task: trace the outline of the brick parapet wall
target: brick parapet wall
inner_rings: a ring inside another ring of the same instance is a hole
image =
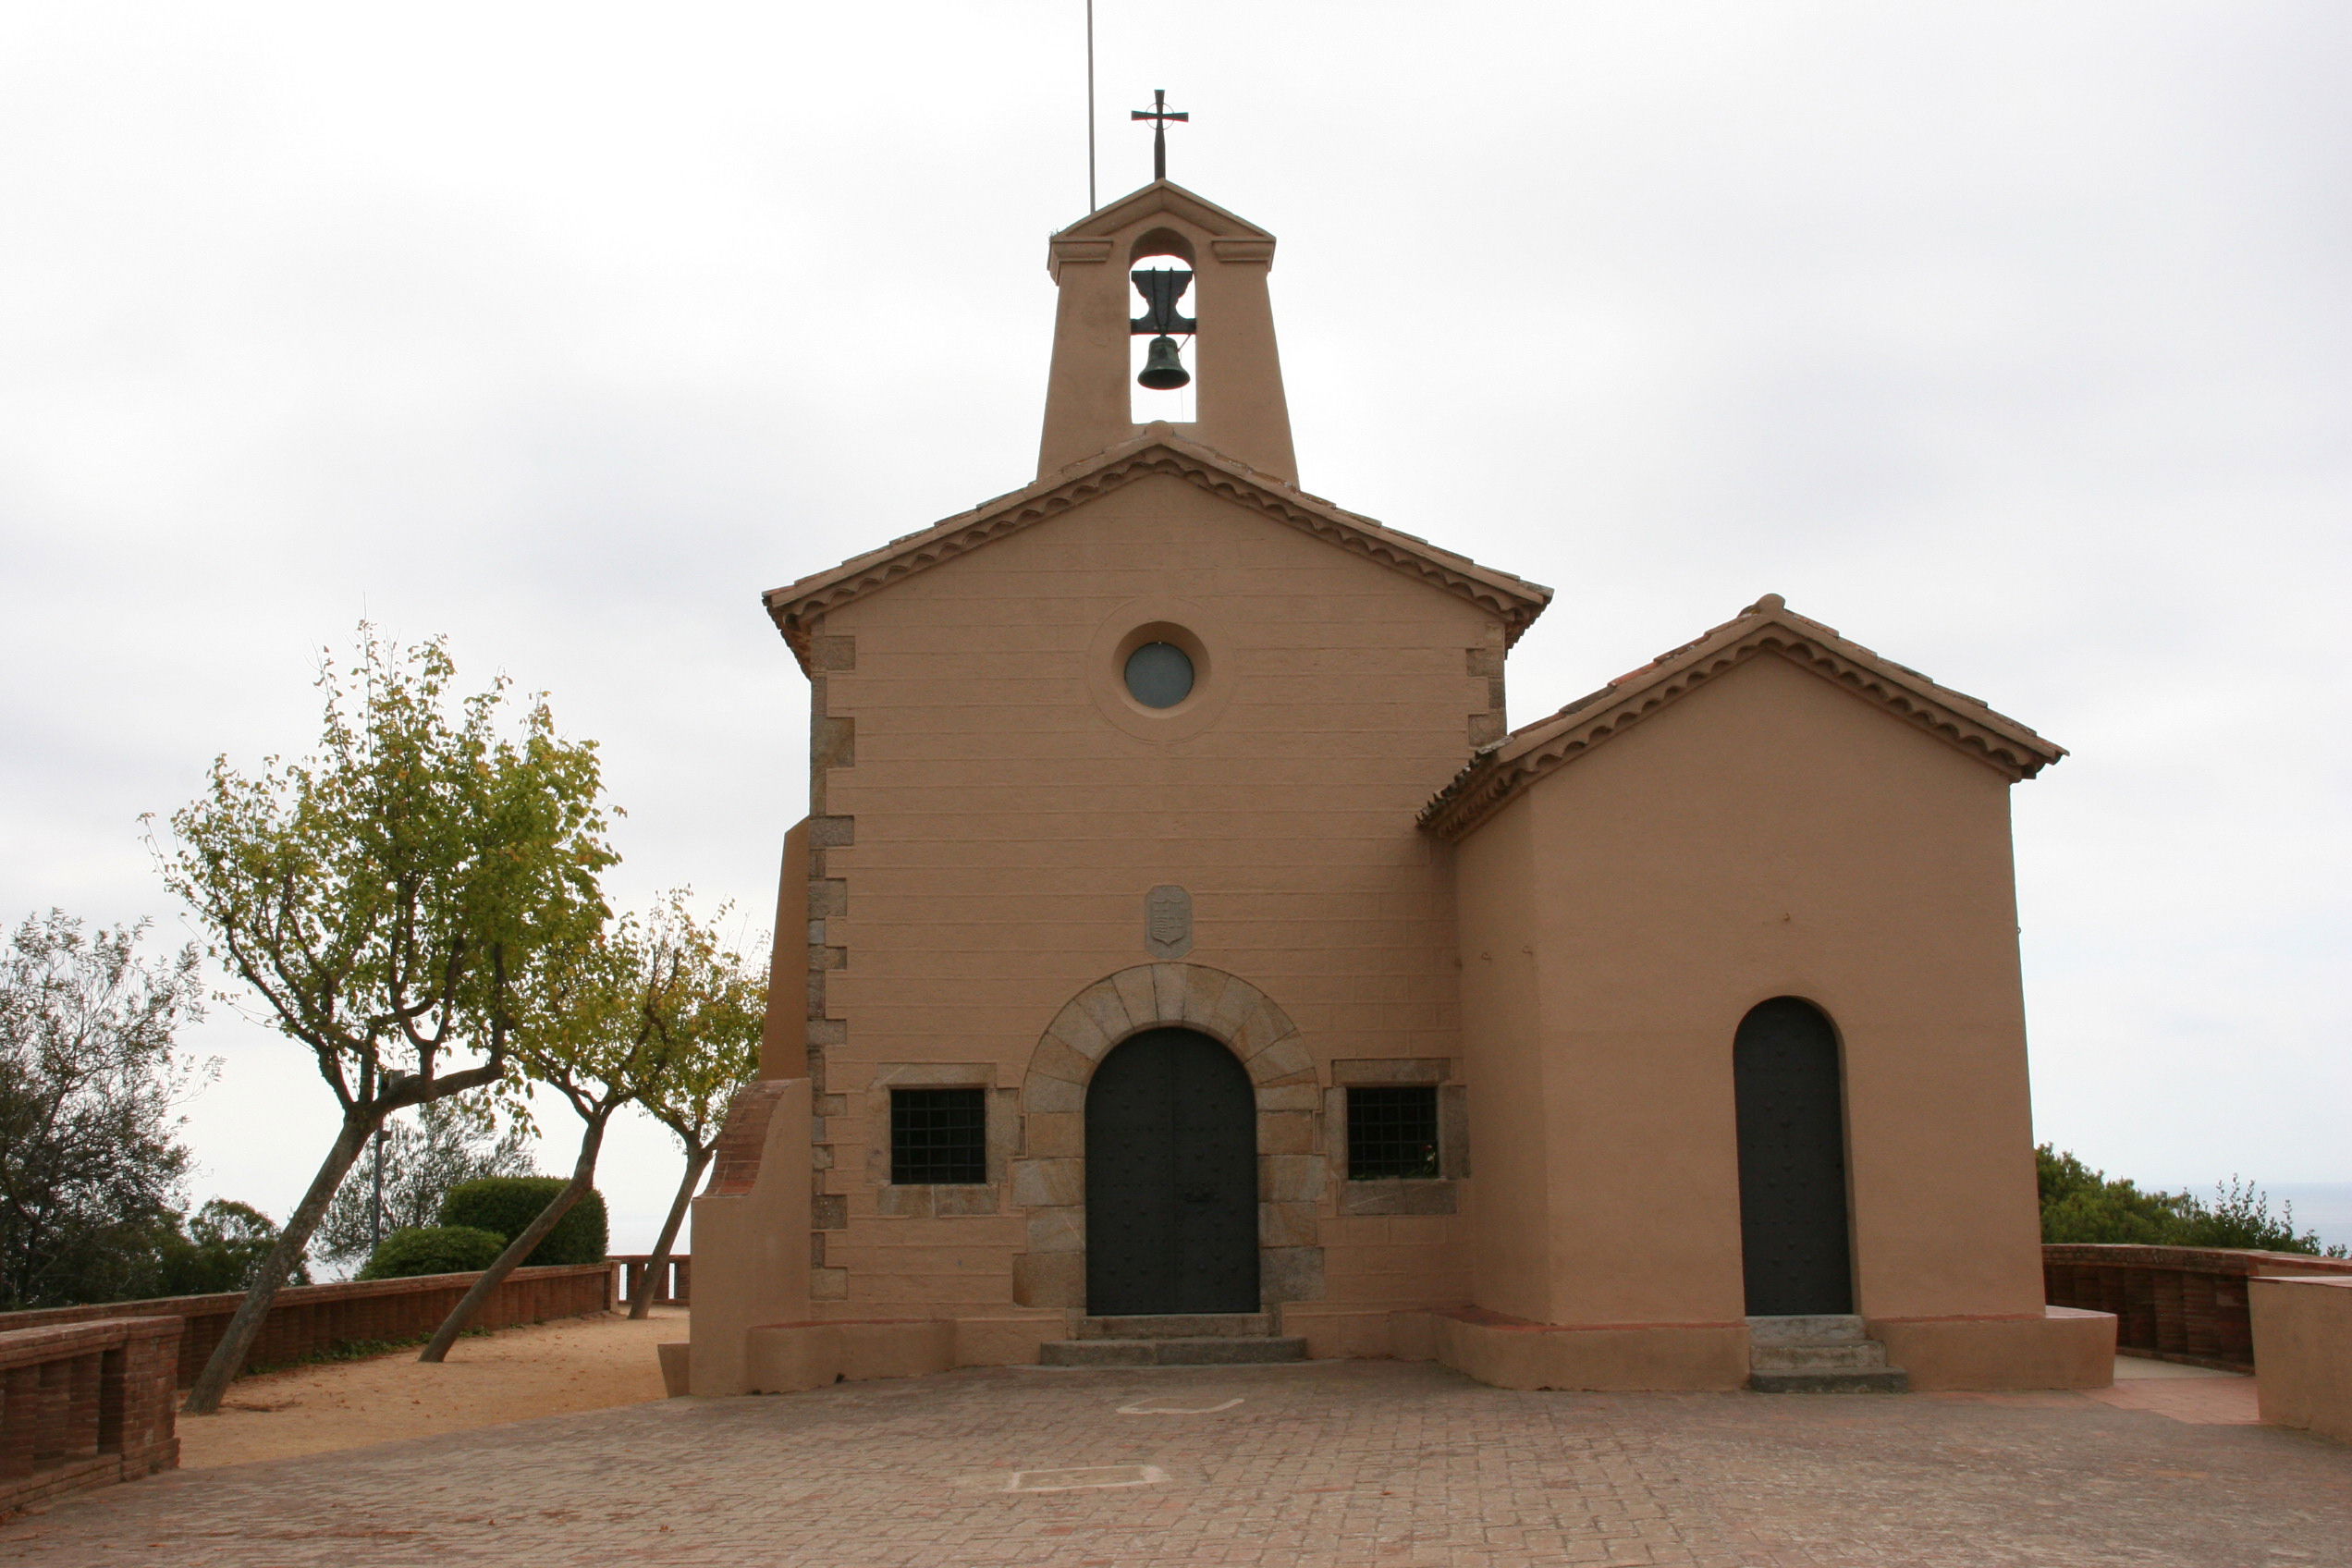
[[[142,1476],[177,1464],[174,1376],[182,1321],[175,1317],[116,1317],[0,1331],[0,1515],[78,1488]]]
[[[435,1331],[479,1275],[472,1272],[290,1287],[279,1291],[247,1362],[247,1370],[296,1363],[340,1345],[418,1340]],[[0,1314],[0,1334],[129,1317],[173,1319],[185,1327],[178,1337],[177,1386],[188,1387],[217,1345],[244,1294],[227,1292]],[[493,1293],[475,1326],[495,1329],[611,1310],[616,1276],[609,1263],[517,1268]]]
[[[2352,1274],[2352,1261],[2256,1250],[2052,1243],[2043,1247],[2046,1299],[2051,1305],[2113,1313],[2117,1318],[2117,1349],[2156,1358],[2231,1370],[2250,1371],[2255,1366],[2246,1280],[2251,1278],[2290,1275]]]
[[[689,1305],[691,1302],[691,1255],[672,1254],[668,1257],[661,1278],[651,1282],[652,1305]],[[609,1255],[606,1262],[615,1269],[616,1305],[633,1305],[638,1294],[648,1288],[646,1278],[652,1255]]]

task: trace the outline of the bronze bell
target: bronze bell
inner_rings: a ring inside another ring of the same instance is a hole
[[[1178,346],[1173,337],[1164,334],[1153,338],[1147,348],[1146,363],[1136,378],[1140,386],[1158,391],[1174,390],[1187,386],[1193,378],[1181,363]]]

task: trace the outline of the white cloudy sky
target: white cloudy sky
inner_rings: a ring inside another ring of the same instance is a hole
[[[2109,1168],[2163,1183],[2347,1182],[2345,616],[2352,348],[2352,12],[2322,0],[1438,4],[1098,0],[1105,197],[1148,177],[1148,141],[1123,118],[1158,86],[1196,118],[1174,132],[1176,177],[1283,236],[1274,284],[1306,486],[1561,591],[1513,661],[1513,720],[1525,721],[1770,592],[2043,729],[2076,754],[2016,795],[2039,1132]],[[137,815],[190,797],[209,757],[300,749],[314,732],[313,657],[367,615],[400,635],[447,632],[468,674],[551,687],[567,729],[602,741],[624,825],[626,897],[682,882],[766,917],[779,833],[802,810],[802,684],[753,595],[1030,477],[1052,305],[1042,239],[1084,208],[1080,0],[883,5],[51,2],[0,10],[0,904],[180,924],[138,843]],[[296,1050],[223,1014],[191,1036],[227,1070],[192,1110],[202,1186],[284,1211],[330,1134],[326,1096]],[[637,1127],[609,1158],[618,1244],[643,1245],[675,1176],[661,1138]]]

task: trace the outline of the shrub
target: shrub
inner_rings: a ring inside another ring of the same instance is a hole
[[[506,1247],[507,1239],[491,1231],[469,1226],[446,1226],[398,1228],[385,1236],[355,1278],[364,1280],[474,1271],[485,1269]]]
[[[508,1243],[522,1231],[569,1183],[557,1177],[494,1177],[462,1182],[451,1188],[443,1201],[438,1218],[442,1226],[471,1226],[496,1232]],[[606,1206],[600,1193],[591,1187],[524,1262],[531,1267],[596,1263],[606,1259],[608,1238]]]
[[[501,1131],[491,1105],[479,1094],[435,1100],[389,1118],[335,1195],[313,1238],[312,1252],[334,1262],[364,1259],[379,1236],[395,1229],[435,1225],[446,1192],[460,1182],[486,1177],[535,1174],[527,1130],[511,1121]]]

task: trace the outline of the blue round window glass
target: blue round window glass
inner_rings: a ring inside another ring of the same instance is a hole
[[[1179,704],[1190,694],[1195,680],[1193,661],[1181,648],[1165,642],[1152,642],[1136,648],[1127,658],[1123,676],[1130,694],[1147,707],[1164,709]]]

